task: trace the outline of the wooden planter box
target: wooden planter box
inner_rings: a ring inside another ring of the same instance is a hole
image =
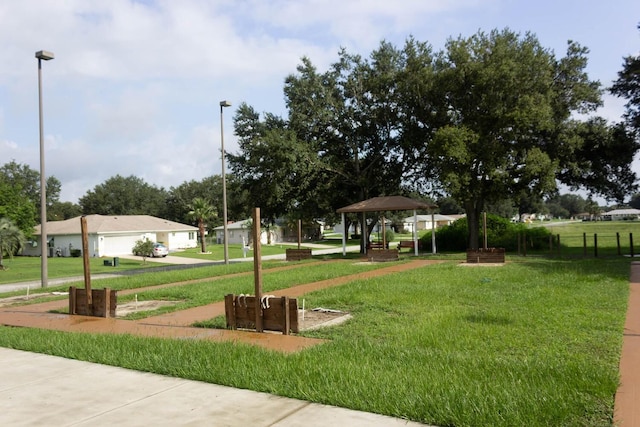
[[[234,329],[256,329],[256,311],[262,306],[262,316],[263,330],[283,332],[282,333],[287,336],[290,332],[299,333],[298,312],[298,304],[296,298],[282,297],[276,297],[271,295],[263,296],[263,302],[257,301],[255,296],[227,294],[225,297],[225,306],[226,322],[227,328]]]
[[[311,249],[286,249],[286,260],[289,261],[298,261],[307,259],[311,259],[312,257]]]
[[[74,287],[69,287],[69,314],[102,317],[116,317],[117,297],[117,291],[108,289],[109,288],[91,290],[92,303],[89,307],[87,304],[87,290]]]
[[[505,248],[490,248],[484,249],[483,248],[476,250],[467,250],[467,263],[505,263]]]
[[[366,256],[369,261],[374,262],[395,261],[399,259],[399,253],[397,249],[372,249],[367,252]]]

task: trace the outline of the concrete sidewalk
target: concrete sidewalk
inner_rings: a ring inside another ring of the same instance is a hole
[[[424,426],[418,423],[395,418],[245,390],[80,361],[0,347],[0,425],[11,426],[187,426],[270,426],[285,427],[302,426],[306,427],[325,426]]]

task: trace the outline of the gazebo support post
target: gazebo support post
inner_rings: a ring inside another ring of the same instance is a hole
[[[431,212],[432,234],[432,254],[436,254],[436,249],[435,226],[435,216],[434,211]]]
[[[343,257],[347,256],[346,255],[346,236],[348,232],[348,231],[345,219],[345,213],[341,213],[341,217],[343,226],[342,241]]]
[[[414,248],[414,255],[418,257],[418,240],[417,235],[418,237],[417,228],[417,222],[418,224],[417,215],[417,210],[414,209],[413,212],[414,218],[413,233],[412,240],[413,238]]]

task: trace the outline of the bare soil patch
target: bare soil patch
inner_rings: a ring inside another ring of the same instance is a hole
[[[0,307],[5,307],[13,305],[27,302],[46,297],[65,295],[69,294],[65,292],[49,292],[47,293],[42,293],[32,294],[28,296],[26,295],[22,295],[14,296],[10,297],[0,298]]]
[[[156,310],[162,307],[168,306],[172,306],[177,304],[181,301],[153,300],[146,301],[134,301],[117,305],[116,310],[116,317],[123,317],[129,314],[144,311],[151,311]]]

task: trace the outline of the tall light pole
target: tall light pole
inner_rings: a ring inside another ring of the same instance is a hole
[[[222,170],[223,201],[223,229],[224,239],[223,243],[224,247],[224,260],[225,264],[229,264],[228,245],[227,213],[226,179],[225,168],[225,155],[224,142],[223,119],[223,109],[226,107],[231,107],[231,102],[224,100],[220,102],[220,117],[221,139]]]
[[[48,243],[47,234],[46,193],[46,180],[45,171],[44,148],[43,113],[42,90],[42,69],[41,64],[43,60],[49,60],[54,59],[54,53],[42,50],[35,53],[35,56],[38,60],[38,78],[39,100],[39,135],[40,157],[40,181],[41,225],[41,287],[45,289],[48,285]]]

